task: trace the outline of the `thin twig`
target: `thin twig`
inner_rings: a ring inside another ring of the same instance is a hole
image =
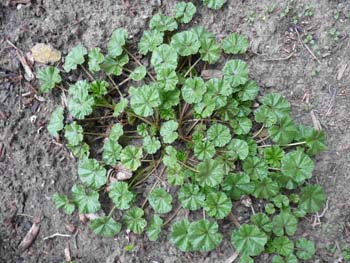
[[[258,132],[254,134],[252,138],[256,138],[263,130],[265,126],[263,124],[262,126],[258,131]]]
[[[91,81],[95,80],[95,79],[92,75],[85,67],[86,66],[80,65],[84,72],[87,74]]]
[[[312,50],[308,47],[308,45],[301,40],[300,35],[297,29],[295,28],[294,30],[296,33],[298,37],[298,39],[301,45],[304,46],[314,59],[320,64],[321,64],[320,60],[316,57]]]
[[[180,211],[182,208],[182,207],[183,206],[179,205],[175,212],[170,216],[169,217],[164,223],[162,226],[164,227],[166,225],[173,220]]]
[[[107,75],[107,76],[112,83],[112,84],[115,88],[119,94],[122,99],[124,97],[120,90],[118,86],[115,82],[110,75]]]
[[[229,218],[236,227],[240,227],[240,223],[239,222],[235,216],[231,211],[230,214],[228,216]]]
[[[43,240],[52,239],[50,238],[59,237],[72,237],[72,235],[66,234],[61,234],[57,232],[58,233],[55,233],[49,236],[43,238]]]
[[[274,58],[264,59],[264,61],[282,61],[290,59],[292,56],[293,58],[294,52],[292,52],[292,53],[285,57],[278,58]]]
[[[184,76],[185,78],[192,70],[200,61],[200,59],[199,59],[196,61],[195,62],[187,71]]]
[[[135,62],[141,66],[143,66],[143,64],[130,52],[125,48],[124,47],[125,52],[130,56],[132,57]],[[150,80],[155,81],[155,79],[147,70],[147,75],[152,79]]]

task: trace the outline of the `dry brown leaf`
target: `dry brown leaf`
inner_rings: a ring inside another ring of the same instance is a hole
[[[40,228],[40,217],[35,217],[34,220],[34,222],[32,226],[23,239],[19,245],[18,249],[25,250],[31,246],[36,238],[39,232]]]
[[[37,43],[31,50],[32,56],[34,60],[35,61],[39,63],[45,64],[52,63],[59,61],[61,58],[61,52],[55,49],[50,45],[45,44],[41,43]]]

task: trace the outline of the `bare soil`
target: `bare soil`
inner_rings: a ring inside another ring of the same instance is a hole
[[[113,30],[119,27],[127,28],[131,36],[131,42],[138,40],[153,13],[160,10],[170,15],[177,1],[147,0],[122,1],[100,0],[38,0],[26,1],[0,0],[0,191],[1,195],[0,210],[0,262],[64,262],[64,248],[69,244],[73,259],[83,263],[106,262],[224,262],[235,252],[229,242],[228,234],[221,246],[211,253],[182,253],[169,243],[165,232],[157,242],[150,242],[142,236],[138,237],[123,232],[115,239],[97,237],[75,217],[66,216],[54,207],[51,196],[56,192],[68,192],[76,179],[76,163],[65,148],[55,144],[45,128],[48,119],[55,106],[60,103],[60,95],[57,91],[43,97],[35,92],[39,87],[36,81],[29,83],[21,79],[23,72],[14,50],[6,41],[7,38],[25,53],[38,42],[50,44],[65,54],[75,45],[82,43],[90,48],[96,46],[105,47],[107,39]],[[195,2],[198,11],[193,23],[203,25],[216,34],[218,41],[231,32],[240,32],[251,39],[250,54],[243,57],[250,64],[252,77],[261,86],[262,94],[273,91],[281,92],[293,104],[293,115],[297,123],[313,125],[317,119],[327,134],[329,149],[315,158],[314,178],[325,187],[328,196],[327,207],[317,220],[316,215],[303,220],[299,226],[298,235],[314,240],[317,247],[316,257],[310,262],[340,262],[342,249],[350,248],[350,94],[350,46],[349,42],[350,24],[350,1],[300,0],[289,4],[290,10],[284,17],[280,16],[287,9],[288,1],[250,0],[231,0],[219,11],[208,10],[197,0]],[[36,240],[26,252],[18,251],[18,245],[33,224],[33,216],[41,215],[40,231]],[[64,225],[68,222],[78,226],[78,234],[71,237],[57,237],[46,240],[42,239],[57,232],[69,234]],[[311,34],[315,43],[301,44],[307,34]],[[229,222],[223,221],[221,227],[226,234],[232,227]],[[328,33],[335,27],[339,33],[339,40],[335,39]],[[132,252],[127,252],[124,248],[129,242],[137,245]],[[271,262],[267,256],[263,254],[256,262]],[[307,15],[308,6],[312,6],[312,16]],[[237,204],[236,211],[245,211]],[[5,151],[3,158],[1,152],[2,144]],[[320,72],[313,76],[316,69]]]

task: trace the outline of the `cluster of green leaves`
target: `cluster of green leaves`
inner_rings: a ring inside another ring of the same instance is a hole
[[[156,241],[165,225],[171,221],[175,203],[179,203],[180,208],[205,217],[191,222],[182,218],[172,223],[169,240],[181,251],[209,251],[217,248],[223,239],[218,222],[232,216],[233,203],[248,195],[254,202],[259,199],[266,209],[251,216],[250,222],[232,230],[231,237],[232,246],[239,252],[241,262],[253,262],[253,257],[265,252],[273,254],[273,262],[295,262],[311,258],[315,251],[313,243],[303,238],[295,242],[289,238],[297,232],[298,219],[320,210],[325,200],[325,195],[321,186],[310,184],[314,165],[311,157],[326,148],[324,132],[295,124],[291,116],[291,104],[277,92],[259,96],[260,90],[255,81],[249,79],[249,66],[245,61],[232,57],[223,66],[221,75],[208,80],[202,78],[200,69],[206,64],[216,64],[222,51],[229,56],[246,53],[250,42],[243,36],[232,32],[219,44],[214,35],[201,26],[182,31],[176,31],[181,23],[189,23],[197,10],[192,3],[180,2],[176,5],[174,17],[158,13],[151,18],[149,30],[144,31],[138,46],[138,52],[150,60],[149,68],[136,59],[137,67],[130,71],[129,55],[135,60],[127,43],[128,35],[127,30],[120,28],[114,31],[107,45],[107,55],[97,47],[89,51],[81,45],[73,48],[66,57],[63,69],[67,72],[80,68],[98,80],[79,80],[68,88],[68,109],[59,106],[53,112],[47,129],[57,139],[64,133],[66,145],[78,159],[78,175],[80,182],[73,186],[71,198],[62,194],[55,194],[53,198],[57,207],[71,215],[76,208],[81,214],[95,213],[101,210],[100,194],[107,191],[113,207],[108,215],[92,220],[89,227],[97,234],[110,237],[119,233],[124,225],[135,234],[146,233],[150,241]],[[84,131],[84,119],[90,115],[99,123],[98,115],[102,106],[114,118],[108,129],[102,133],[104,137],[101,156],[91,159],[89,145],[83,140],[89,133]],[[134,187],[149,178],[150,171],[162,167],[168,178],[157,175],[157,180],[163,180],[162,187],[154,185],[151,190],[145,189],[146,199],[154,215],[145,214],[142,206],[138,204]],[[62,81],[58,68],[49,67],[42,70],[38,75],[42,83],[41,90],[45,93]],[[132,177],[122,181],[107,175],[107,169],[113,169],[120,173],[128,173]],[[203,0],[207,6],[216,9],[222,6],[226,1]],[[123,216],[118,219],[114,209],[124,211]],[[260,131],[265,131],[266,137],[259,138]],[[139,139],[137,143],[129,143],[135,137]],[[118,88],[118,96],[111,95]]]

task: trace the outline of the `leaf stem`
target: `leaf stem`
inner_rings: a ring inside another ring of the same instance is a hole
[[[196,62],[195,60],[195,62],[187,71],[184,76],[185,77],[189,74],[196,65],[200,62],[200,57],[199,60],[198,58]]]
[[[270,170],[277,171],[281,171],[281,168],[269,167],[267,168]]]
[[[132,58],[139,66],[143,66],[143,64],[130,52],[125,48],[124,47],[124,51],[131,57],[132,57]],[[155,79],[147,70],[147,75],[152,79],[150,80],[155,81]]]
[[[190,166],[185,163],[181,162],[182,161],[177,160],[178,163],[182,165],[186,168],[196,173],[199,173],[199,171],[194,168]]]
[[[260,135],[260,134],[263,130],[265,127],[263,124],[260,129],[251,137],[254,138],[255,138]]]
[[[306,141],[301,141],[303,142],[299,142],[287,144],[278,145],[280,146],[283,147],[289,147],[302,145],[306,144]],[[266,145],[260,145],[257,147],[261,148],[270,147],[274,145],[268,144]]]
[[[90,79],[91,80],[95,80],[95,79],[90,72],[86,69],[84,65],[80,65],[84,72],[87,74]]]
[[[100,107],[101,107],[114,110],[114,107],[112,105],[108,104],[95,104],[95,106]]]
[[[104,119],[113,118],[115,117],[112,115],[105,115],[107,116],[93,117],[89,118],[85,118],[84,121],[91,121]]]
[[[230,214],[228,216],[229,218],[236,227],[240,227],[240,223],[239,222],[235,216],[231,211]]]
[[[112,82],[112,84],[115,88],[122,99],[124,97],[120,90],[118,86],[110,75],[107,75],[108,79]]]
[[[139,119],[152,126],[156,128],[157,128],[157,126],[149,120],[132,112],[133,111],[126,111],[127,113]]]
[[[105,137],[106,134],[105,133],[101,133],[87,132],[83,132],[84,135],[88,135],[101,136]]]
[[[118,84],[118,86],[121,86],[131,80],[131,78],[129,77],[125,79]]]
[[[115,211],[116,207],[115,205],[110,211],[108,215],[108,217],[111,217],[112,213]]]
[[[165,226],[175,218],[177,214],[181,211],[182,207],[183,206],[179,205],[175,212],[170,216],[168,218],[163,224],[162,226],[164,227]]]

